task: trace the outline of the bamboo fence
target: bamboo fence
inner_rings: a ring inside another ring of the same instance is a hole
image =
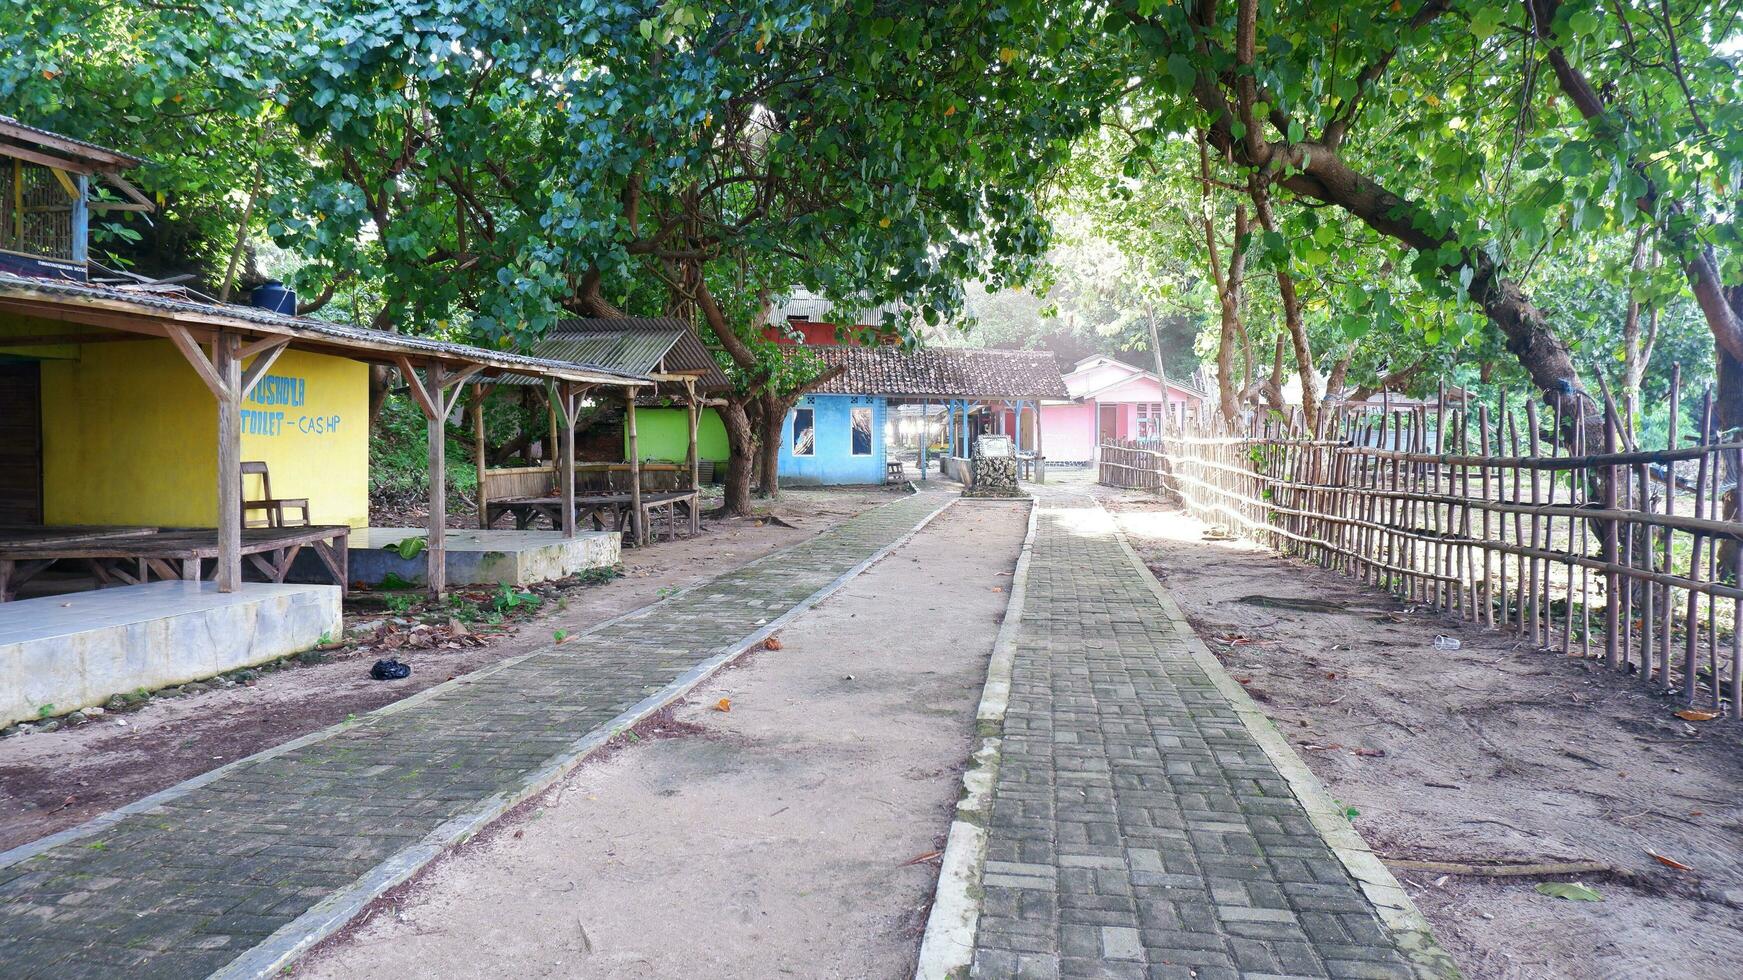
[[[1298,412],[1236,431],[1213,418],[1165,438],[1160,449],[1113,441],[1102,445],[1099,481],[1112,486],[1173,491],[1191,514],[1272,548],[1394,592],[1412,602],[1525,636],[1539,648],[1602,661],[1699,710],[1735,716],[1743,697],[1743,592],[1739,572],[1743,523],[1737,520],[1736,481],[1743,464],[1743,443],[1718,438],[1711,390],[1700,399],[1693,433],[1679,433],[1680,384],[1672,382],[1669,432],[1661,449],[1639,448],[1631,421],[1605,393],[1602,404],[1568,419],[1527,399],[1520,409],[1502,396],[1495,405],[1439,402],[1405,407],[1327,406],[1318,432],[1308,432]],[[1586,445],[1599,432],[1603,446]]]

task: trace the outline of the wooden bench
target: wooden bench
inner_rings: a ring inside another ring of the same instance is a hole
[[[559,491],[560,469],[555,465],[484,469],[481,484],[481,527],[490,528],[505,515],[513,515],[517,531],[529,529],[542,516],[554,529],[563,526]],[[576,466],[576,527],[593,526],[595,530],[627,531],[633,499],[629,489],[630,463],[578,462]],[[669,539],[677,536],[680,517],[691,535],[700,532],[699,492],[686,486],[688,473],[681,464],[645,462],[641,466],[642,523],[650,542],[658,539],[655,527],[657,517],[664,517]]]
[[[664,516],[668,541],[682,534],[695,534],[699,529],[699,494],[695,491],[677,490],[644,492],[641,501],[643,521],[650,543],[659,539],[659,517]],[[595,530],[614,530],[620,533],[628,533],[634,500],[628,493],[577,493],[575,497],[576,527],[586,527],[590,522]],[[562,500],[561,496],[543,495],[534,497],[489,500],[486,505],[489,521],[492,525],[505,514],[513,517],[517,530],[529,530],[541,517],[549,522],[552,528],[562,527]]]

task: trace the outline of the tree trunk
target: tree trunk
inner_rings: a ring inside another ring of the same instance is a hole
[[[379,364],[368,367],[368,418],[369,430],[373,435],[389,390],[392,368]]]
[[[1649,325],[1644,337],[1641,331],[1641,303],[1631,296],[1628,303],[1623,328],[1623,367],[1620,387],[1627,418],[1638,427],[1640,416],[1640,390],[1655,341],[1659,322],[1659,313],[1655,306],[1648,314]],[[1630,269],[1637,277],[1646,267],[1646,229],[1637,232]]]
[[[719,408],[729,447],[728,465],[724,485],[724,501],[721,513],[727,516],[751,516],[754,512],[751,496],[752,475],[751,469],[756,452],[756,442],[752,426],[741,401],[734,399]]]
[[[1275,272],[1281,302],[1284,310],[1286,327],[1294,349],[1301,386],[1301,401],[1304,419],[1308,433],[1317,433],[1320,400],[1319,385],[1310,343],[1302,317],[1300,301],[1286,260]],[[1255,176],[1248,181],[1259,225],[1266,231],[1275,233],[1277,229],[1268,186]]]
[[[1220,322],[1217,368],[1219,407],[1226,424],[1235,424],[1241,412],[1242,389],[1236,385],[1234,374],[1235,351],[1238,340],[1244,339],[1245,333],[1240,322],[1239,291],[1246,263],[1242,244],[1247,234],[1245,208],[1237,203],[1235,211],[1235,235],[1226,272],[1223,268],[1216,235],[1208,144],[1202,133],[1199,142],[1201,217],[1213,282],[1218,294]],[[1250,381],[1251,366],[1249,361],[1247,375]]]
[[[758,495],[765,498],[775,498],[779,496],[778,475],[778,461],[784,423],[789,401],[765,392],[759,400],[760,408],[759,425],[762,435],[759,451],[759,480]]]
[[[1283,397],[1284,356],[1286,339],[1280,334],[1276,339],[1271,374],[1261,389],[1269,410],[1285,415],[1287,407]]]
[[[1721,432],[1731,432],[1743,426],[1743,362],[1731,354],[1723,345],[1715,344],[1717,379],[1715,398],[1716,423]],[[1738,555],[1738,542],[1728,537],[1719,542],[1719,576],[1726,581],[1733,581],[1736,575]],[[1721,497],[1721,513],[1724,520],[1735,521],[1739,519],[1739,489],[1734,485]],[[1728,290],[1728,300],[1736,316],[1743,320],[1743,286]],[[1727,441],[1736,436],[1726,436]]]

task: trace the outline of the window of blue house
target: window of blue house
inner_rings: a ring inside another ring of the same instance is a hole
[[[792,452],[794,456],[812,456],[814,452],[814,408],[795,408],[794,413]]]
[[[851,456],[868,456],[872,454],[873,440],[872,436],[873,418],[873,409],[869,407],[857,407],[851,409]]]

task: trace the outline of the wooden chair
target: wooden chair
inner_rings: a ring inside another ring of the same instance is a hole
[[[308,498],[275,498],[271,492],[268,465],[263,461],[241,462],[241,472],[244,484],[242,509],[244,527],[271,527],[306,526],[310,524]],[[246,483],[249,476],[258,476],[261,482],[262,499],[248,500],[246,494]],[[293,524],[286,519],[286,510],[299,509],[302,517]],[[265,511],[264,517],[251,519],[249,515],[255,511]]]

